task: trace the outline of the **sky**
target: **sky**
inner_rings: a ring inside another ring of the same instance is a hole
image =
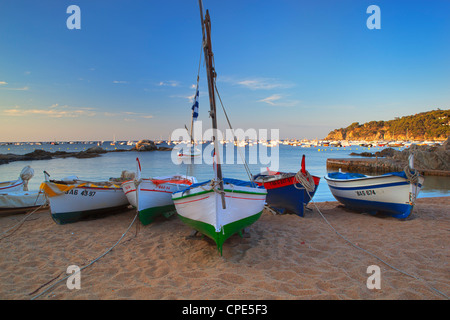
[[[279,139],[324,138],[330,131],[358,122],[385,120],[426,111],[450,108],[450,0],[369,0],[308,0],[203,0],[203,8],[209,10],[212,24],[212,44],[219,93],[234,128],[249,129],[279,129]],[[202,35],[198,0],[88,0],[28,0],[0,0],[0,141],[39,141],[167,139],[175,129],[190,126],[192,101],[198,76],[200,80],[199,117],[204,131],[210,127],[208,90],[202,52]],[[80,7],[80,29],[69,29],[66,21],[73,22],[73,11],[66,12],[71,4]],[[378,5],[380,29],[369,29],[366,21],[372,22],[374,11],[366,12],[370,5]],[[219,128],[226,129],[224,113],[218,113]]]

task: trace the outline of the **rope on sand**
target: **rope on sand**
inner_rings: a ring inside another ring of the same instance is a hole
[[[122,235],[118,241],[101,255],[95,259],[93,260],[87,265],[79,269],[78,271],[63,278],[52,285],[39,294],[33,297],[31,300],[34,300],[42,295],[54,287],[61,282],[78,273],[90,266],[99,260],[107,254],[120,243],[120,242],[125,236],[128,232],[136,220],[138,216],[138,211],[137,211],[131,223],[128,227],[126,231]],[[36,290],[29,294],[29,295],[33,294],[38,290]],[[42,285],[41,288],[43,287]]]
[[[33,210],[29,213],[21,220],[13,226],[8,229],[0,234],[0,237],[4,235],[10,231],[11,230],[19,226],[19,227],[33,214],[42,208],[47,205],[47,201],[41,205]],[[36,203],[38,199],[41,192],[39,192],[35,202]],[[6,237],[0,239],[1,240],[5,239]]]
[[[317,206],[307,190],[306,190],[311,199],[311,203],[312,202],[322,218],[333,231],[340,237],[354,247],[370,255],[383,263],[394,270],[399,272],[405,275],[420,281],[422,282],[428,287],[434,291],[441,295],[447,299],[450,299],[446,294],[428,284],[426,281],[420,278],[410,274],[402,270],[401,270],[390,264],[376,255],[367,250],[362,248],[348,239],[336,230],[329,222]]]

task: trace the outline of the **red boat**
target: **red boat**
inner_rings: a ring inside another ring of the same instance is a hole
[[[306,206],[314,195],[320,182],[320,177],[309,175],[305,168],[305,157],[303,154],[300,172],[294,173],[268,171],[254,176],[254,179],[257,184],[264,187],[267,191],[266,201],[268,205],[281,213],[287,212],[291,212],[300,216],[304,216],[304,206]]]

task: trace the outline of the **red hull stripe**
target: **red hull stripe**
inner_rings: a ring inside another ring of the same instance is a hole
[[[202,200],[209,198],[209,196],[207,196],[199,199],[188,201],[182,202],[178,202],[176,203],[177,205],[182,204],[194,202]]]
[[[258,185],[263,186],[268,190],[292,185],[296,183],[296,180],[294,175],[293,177],[285,178],[263,183],[259,182],[257,182]],[[320,179],[319,177],[313,176],[315,186],[319,184]]]
[[[226,197],[236,199],[252,200],[256,200],[260,201],[264,199],[250,198],[237,197],[233,196],[224,196]]]
[[[6,187],[1,187],[0,190],[13,188],[23,184],[24,183],[20,182],[19,183],[12,185],[10,185]]]
[[[103,190],[121,190],[122,188],[118,187],[120,188],[112,187],[109,188],[105,187],[95,187],[83,186],[79,186],[81,187],[76,187],[73,189],[86,189]]]
[[[173,192],[161,190],[149,189],[140,189],[140,191],[144,191],[155,192],[170,193],[174,193]]]

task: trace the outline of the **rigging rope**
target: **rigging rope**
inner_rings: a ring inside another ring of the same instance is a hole
[[[221,105],[230,129],[231,129],[234,139],[235,142],[237,142],[237,138],[235,134],[228,116],[224,106],[217,88],[216,82],[214,80],[214,86]],[[250,181],[252,181],[255,185],[254,179],[249,167],[245,158],[246,157],[242,155],[242,151],[239,147],[237,148],[245,169]]]
[[[0,236],[2,236],[9,232],[11,230],[19,226],[24,222],[33,214],[39,210],[43,207],[47,205],[48,201],[46,201],[41,205],[33,210],[29,213],[21,220],[13,226],[8,229],[0,234]],[[43,193],[44,192],[40,191],[37,196],[35,203],[35,205],[41,193]],[[5,238],[1,238],[0,240],[2,240]]]
[[[34,176],[34,170],[28,165],[21,170],[20,177],[23,181],[23,191],[28,191],[28,183],[30,179]]]
[[[412,168],[408,165],[407,164],[404,168],[404,172],[406,176],[408,181],[412,184],[413,184],[417,185],[419,180],[419,172],[415,169]]]
[[[304,187],[298,187],[296,183],[294,185],[295,188],[300,189],[305,189],[307,190],[309,196],[309,192],[313,192],[315,189],[315,185],[314,180],[310,174],[306,169],[304,174],[300,169],[295,175],[295,177],[296,181],[302,185]]]

